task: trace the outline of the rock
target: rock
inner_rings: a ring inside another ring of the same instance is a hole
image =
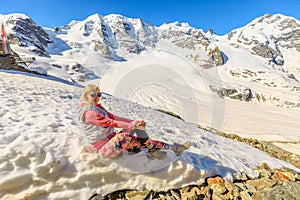
[[[246,173],[243,178],[237,180],[233,183],[219,176],[207,178],[206,182],[201,185],[191,185],[178,189],[174,189],[167,191],[157,192],[145,190],[143,191],[120,191],[112,193],[106,196],[105,199],[145,199],[149,200],[152,199],[159,200],[157,199],[166,200],[199,200],[197,199],[206,200],[227,200],[232,199],[251,200],[267,200],[271,199],[278,200],[294,200],[300,197],[300,183],[297,178],[299,173],[290,169],[284,168],[271,170],[267,164],[263,163],[262,165],[256,168],[257,172],[261,174],[267,174],[257,178],[249,179]],[[268,175],[272,173],[272,177]],[[296,180],[294,182],[290,180]]]
[[[274,49],[268,46],[263,44],[259,44],[259,45],[252,47],[252,49],[255,53],[256,54],[264,58],[266,58],[270,61],[278,65],[283,65],[283,56],[279,50],[278,49]]]
[[[172,196],[167,196],[164,194],[159,194],[159,199],[166,200],[177,200]],[[150,200],[152,199],[150,198],[146,198]],[[144,197],[144,199],[145,199],[145,198]]]
[[[15,26],[12,29],[11,37],[13,37],[16,43],[17,40],[19,45],[19,46],[23,46],[30,47],[30,51],[31,51],[41,56],[43,56],[47,55],[47,53],[46,49],[49,44],[53,43],[53,42],[48,34],[43,28],[39,26],[30,18],[20,18],[16,19],[12,19],[7,22]]]
[[[245,172],[243,172],[241,177],[240,180],[246,181],[250,179]]]
[[[224,184],[227,190],[231,193],[233,193],[234,188],[234,184],[232,182],[225,180]]]
[[[33,74],[42,75],[46,75],[46,71],[45,73],[41,73],[37,71],[30,70],[29,68],[26,68],[18,64],[20,63],[17,62],[17,58],[20,56],[15,53],[13,54],[15,55],[8,55],[4,57],[0,57],[0,69],[9,70],[13,70],[25,72]]]
[[[245,185],[243,184],[245,183],[234,183],[234,185],[238,188],[240,189],[238,190],[245,191],[247,189]]]
[[[240,192],[240,196],[242,200],[252,200],[251,196],[250,195],[248,190],[247,190]]]
[[[260,167],[259,165],[259,169],[263,170],[267,170],[267,171],[271,172],[271,168],[265,163],[262,163]]]
[[[235,100],[244,101],[251,101],[251,100],[253,97],[252,90],[249,88],[228,88],[218,87],[210,85],[209,84],[209,88],[219,96],[222,98],[227,97]]]
[[[263,179],[250,180],[246,181],[246,184],[254,186],[257,190],[261,190],[265,188],[272,188],[275,184],[276,186],[277,180],[267,179],[263,178]]]
[[[272,175],[270,171],[264,169],[259,171],[258,172],[259,175],[257,176],[260,178],[264,178],[269,179]]]
[[[136,200],[145,199],[150,192],[149,190],[146,190],[142,191],[131,191],[127,192],[125,196],[126,196],[126,199]]]
[[[203,200],[207,200],[205,199],[210,200],[212,197],[213,191],[209,188],[206,187],[206,189],[205,187],[203,191],[202,189]],[[201,195],[198,196],[201,197]]]
[[[255,193],[257,191],[255,186],[251,185],[246,183],[245,186],[246,186],[248,191],[252,193]]]
[[[180,200],[181,199],[180,194],[175,191],[176,190],[171,190],[171,194],[174,199],[176,200]]]
[[[211,188],[205,187],[201,189],[198,187],[195,186],[190,189],[190,187],[186,187],[181,190],[181,198],[178,199],[210,199],[212,191],[212,190],[209,189]]]
[[[295,199],[300,198],[300,182],[285,182],[283,185],[284,189],[286,189],[287,193],[290,193],[293,198]]]
[[[213,178],[208,178],[207,180],[207,184],[210,186],[216,184],[224,184],[225,180],[224,182],[224,179],[218,176]]]
[[[224,60],[222,54],[222,53],[219,48],[219,47],[212,43],[209,43],[205,48],[205,50],[207,54],[217,67],[218,66],[222,65],[224,64]]]
[[[240,199],[240,189],[238,187],[234,187],[232,194],[233,194],[235,200],[236,199]]]
[[[116,191],[107,195],[106,195],[104,199],[110,200],[121,199],[125,198],[125,196],[127,192],[131,192],[132,191],[127,191],[121,190],[123,191]],[[91,200],[89,199],[93,200],[98,200],[101,195],[97,194],[93,195],[93,196],[88,199]],[[102,197],[101,200],[103,199]]]
[[[221,195],[213,194],[212,197],[213,200],[224,200],[224,197]]]
[[[261,190],[253,194],[252,197],[253,200],[266,200],[270,199],[275,200],[283,200],[281,199],[288,200],[294,200],[299,198],[300,196],[300,184],[298,181],[297,183],[291,182],[286,182],[281,186],[275,186],[274,188],[270,188],[265,190]]]
[[[181,193],[181,197],[177,199],[183,200],[186,199],[191,200],[195,199],[196,200],[200,199],[205,200],[210,200],[212,198],[213,190],[207,187],[202,187],[200,190],[198,187],[194,187],[189,191],[185,191],[185,193]]]
[[[199,188],[194,186],[191,190],[190,193],[192,193],[197,195],[202,194],[202,192]],[[206,192],[206,191],[205,190],[205,192]]]
[[[276,172],[273,174],[272,179],[276,179],[277,177],[280,181],[284,182],[289,181],[295,182],[296,180],[296,178],[294,174],[290,172],[285,172],[279,171],[277,172]]]
[[[228,200],[226,199],[230,200],[228,199],[234,199],[234,195],[230,192],[228,192],[225,194],[220,196],[222,200]]]
[[[224,194],[228,191],[225,186],[225,182],[223,178],[219,177],[215,177],[213,178],[209,178],[207,179],[207,183],[209,186],[209,188],[213,190],[213,194],[218,194],[216,195]]]
[[[213,194],[219,195],[224,194],[227,192],[228,192],[228,191],[225,186],[224,184],[215,184],[209,187],[213,190]]]

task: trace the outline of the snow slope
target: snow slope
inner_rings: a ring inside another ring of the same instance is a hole
[[[299,171],[300,170],[283,161],[271,157],[257,149],[239,142],[230,140],[198,129],[196,124],[189,123],[132,102],[104,94],[103,103],[106,108],[116,114],[134,119],[141,118],[146,121],[148,128],[148,133],[154,138],[170,143],[192,140],[192,147],[177,160],[172,158],[159,163],[143,159],[143,155],[106,162],[100,161],[95,153],[87,152],[90,146],[86,144],[82,133],[77,123],[74,119],[74,110],[76,106],[78,97],[81,92],[82,88],[64,80],[57,78],[32,75],[25,73],[10,71],[0,71],[0,102],[1,108],[0,117],[0,199],[86,199],[96,192],[104,195],[115,190],[126,189],[138,189],[145,188],[157,190],[166,190],[172,188],[176,188],[190,184],[202,183],[207,176],[220,175],[226,179],[230,180],[240,177],[241,173],[245,172],[250,176],[256,176],[252,169],[265,161],[272,168],[287,167]],[[143,162],[148,167],[149,171],[138,172],[130,163]]]
[[[171,111],[180,116],[187,121],[199,124],[203,126],[212,127],[224,132],[238,134],[246,138],[254,138],[267,141],[299,142],[299,135],[300,125],[298,121],[300,114],[300,108],[289,108],[277,106],[270,102],[259,102],[254,99],[250,102],[234,100],[226,98],[222,99],[215,93],[210,90],[210,85],[218,85],[224,87],[243,87],[245,85],[254,91],[279,97],[296,100],[300,98],[298,92],[288,93],[286,89],[263,87],[257,83],[245,82],[240,79],[229,78],[228,71],[233,69],[229,63],[222,67],[203,70],[195,66],[186,59],[181,57],[178,49],[176,52],[158,50],[150,53],[140,55],[125,62],[114,64],[113,67],[106,71],[100,81],[100,85],[103,90],[122,98],[125,98],[153,108]],[[269,74],[268,79],[279,79],[280,77],[275,74]],[[285,148],[294,152],[300,152],[292,148]],[[244,61],[249,57],[245,57],[240,59]],[[93,82],[98,84],[98,80]],[[284,147],[284,143],[280,146]]]

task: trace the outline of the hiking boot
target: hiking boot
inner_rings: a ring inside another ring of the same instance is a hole
[[[129,149],[127,149],[127,150],[130,155],[139,153],[141,151],[140,148],[133,146],[135,147],[133,147]]]
[[[191,144],[191,142],[189,141],[185,142],[184,144],[174,143],[174,144],[170,146],[170,148],[177,156],[181,156],[184,151],[190,148]]]
[[[147,154],[148,159],[152,160],[156,159],[161,160],[165,159],[167,157],[167,153],[164,151],[156,150],[158,151],[149,151]]]

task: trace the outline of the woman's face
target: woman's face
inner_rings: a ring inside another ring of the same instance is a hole
[[[95,105],[96,104],[99,102],[100,98],[98,95],[100,93],[102,93],[98,90],[97,89],[90,91],[88,94],[88,100],[90,103]]]

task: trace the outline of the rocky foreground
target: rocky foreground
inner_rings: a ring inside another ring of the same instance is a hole
[[[145,190],[141,191],[127,190],[116,191],[105,196],[104,199],[109,200],[122,200],[126,199],[135,200],[199,200],[229,200],[233,199],[250,200],[283,200],[295,200],[300,199],[300,173],[287,168],[277,169],[272,169],[265,163],[253,170],[255,170],[257,177],[250,177],[246,174],[243,174],[241,178],[232,182],[225,180],[221,177],[217,176],[207,178],[203,184],[199,185],[191,185],[178,189],[173,189],[166,191],[159,191]],[[288,162],[299,168],[300,166],[300,156],[286,151],[268,142],[261,142],[257,140],[243,138],[233,134],[226,134],[212,129],[202,128],[213,133],[254,146],[274,157]],[[95,200],[102,199],[97,193],[89,198],[89,200]]]
[[[197,199],[206,200],[227,200],[232,199],[251,200],[249,199],[258,200],[270,199],[275,200],[295,200],[300,198],[300,174],[290,169],[270,169],[267,164],[263,164],[255,170],[258,175],[257,179],[250,177],[245,174],[238,180],[232,182],[225,180],[219,176],[207,178],[204,184],[198,185],[190,185],[186,187],[178,189],[174,189],[162,192],[145,190],[141,191],[125,190],[114,192],[105,196],[104,199],[111,200],[122,199],[139,200],[199,200]],[[89,198],[91,200],[96,200],[101,199],[97,194]]]

